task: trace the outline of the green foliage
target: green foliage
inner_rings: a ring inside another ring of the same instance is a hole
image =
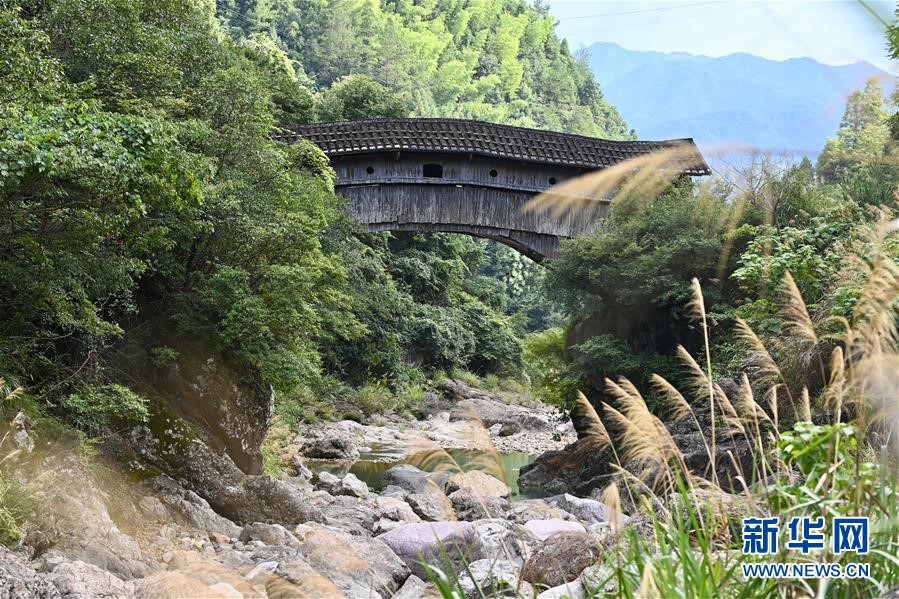
[[[836,137],[828,140],[823,151],[818,159],[817,172],[824,180],[833,181],[849,175],[863,163],[869,163],[882,157],[889,137],[888,115],[885,109],[883,89],[875,79],[871,79],[863,91],[853,92],[848,99],[843,117]]]
[[[316,106],[316,115],[319,120],[333,122],[333,121],[358,120],[375,116],[382,117],[404,117],[409,113],[402,100],[378,82],[364,75],[349,75],[336,82],[319,96]]]
[[[417,116],[448,116],[541,127],[616,138],[631,136],[621,116],[607,103],[583,56],[576,58],[554,32],[554,21],[546,6],[517,0],[456,0],[415,4],[402,2],[372,3],[365,0],[328,0],[274,3],[248,1],[219,3],[220,14],[238,36],[274,35],[290,57],[300,62],[322,87],[332,87],[322,94],[318,106],[320,118],[356,118],[400,115],[408,105]],[[373,81],[398,95],[402,102],[386,98]]]
[[[690,349],[702,341],[684,310],[691,298],[690,279],[719,281],[706,286],[709,311],[725,312],[735,290],[721,276],[722,267],[729,271],[733,266],[720,260],[730,240],[726,230],[730,208],[720,198],[702,193],[695,196],[690,185],[680,183],[654,202],[633,202],[613,211],[606,226],[598,233],[572,240],[564,245],[562,254],[547,273],[545,285],[547,296],[559,304],[573,323],[565,340],[568,372],[563,377],[569,381],[587,381],[602,389],[604,377],[620,375],[632,377],[636,383],[645,382],[649,363],[666,364],[660,356],[671,355],[678,343]],[[663,369],[659,374],[677,377],[675,373]]]
[[[782,432],[778,446],[778,453],[787,465],[795,468],[804,480],[801,485],[776,484],[770,490],[770,500],[774,508],[780,512],[788,512],[815,504],[828,515],[855,515],[860,505],[877,499],[880,472],[877,464],[870,461],[860,454],[860,442],[857,425],[842,423],[828,425],[819,425],[808,422],[797,422],[793,430]],[[896,491],[891,489],[887,492],[891,495]],[[839,468],[833,468],[833,464],[839,464]]]
[[[93,386],[86,385],[62,399],[62,406],[74,424],[89,433],[96,433],[106,430],[117,430],[126,429],[138,424],[147,424],[149,417],[148,401],[124,386],[114,384]]]
[[[577,390],[587,387],[584,382],[572,369],[568,363],[565,343],[566,337],[564,330],[559,327],[531,334],[526,338],[524,346],[524,360],[537,395],[545,402],[566,410],[571,410],[575,406]]]
[[[0,473],[0,544],[11,547],[19,543],[24,533],[23,528],[28,518],[29,513],[35,511],[36,503],[35,498],[18,482],[4,473]]]
[[[272,447],[264,443],[261,449],[263,461],[263,473],[280,480],[287,478],[288,474],[283,461]]]

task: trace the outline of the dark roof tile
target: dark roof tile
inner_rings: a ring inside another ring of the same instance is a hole
[[[289,142],[303,137],[316,144],[329,156],[367,153],[399,149],[411,151],[465,153],[531,162],[588,168],[602,168],[633,157],[672,147],[686,147],[687,152],[676,159],[686,175],[707,175],[711,172],[691,138],[662,141],[615,141],[570,134],[466,120],[425,118],[409,119],[384,118],[367,120],[292,126],[276,134],[276,138]]]

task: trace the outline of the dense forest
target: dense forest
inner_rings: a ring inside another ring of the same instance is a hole
[[[554,33],[546,8],[510,1],[498,12],[491,3],[457,3],[452,6],[335,2],[231,4],[111,2],[26,3],[3,9],[4,80],[2,153],[3,219],[10,227],[3,240],[2,375],[27,386],[64,411],[68,396],[103,402],[105,393],[120,393],[109,353],[150,314],[166,320],[180,336],[203,335],[229,356],[273,382],[282,408],[302,419],[361,388],[365,411],[388,408],[394,395],[413,395],[431,371],[458,369],[516,375],[521,366],[521,335],[548,317],[527,281],[540,277],[533,266],[510,251],[464,237],[445,235],[364,235],[346,220],[325,158],[312,145],[281,146],[268,137],[277,127],[313,121],[421,114],[465,116],[615,137],[628,135],[619,115],[605,102],[583,59],[576,59]],[[178,352],[164,343],[151,349],[157,361],[173,360]]]

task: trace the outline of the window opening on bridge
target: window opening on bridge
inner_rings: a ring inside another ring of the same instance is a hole
[[[368,166],[366,169],[366,173],[368,174],[372,174],[374,173],[374,169],[372,166]]]
[[[439,164],[429,163],[423,165],[423,177],[428,178],[443,178],[443,166]]]
[[[555,177],[549,177],[548,181],[550,185],[552,185],[556,184],[557,180]]]
[[[491,169],[488,174],[492,177],[497,177],[498,173],[499,172],[495,169]]]

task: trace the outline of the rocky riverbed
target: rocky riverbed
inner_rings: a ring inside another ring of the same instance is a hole
[[[342,422],[305,427],[294,440],[296,475],[280,481],[265,475],[245,475],[197,439],[184,449],[189,459],[203,464],[186,479],[154,473],[134,483],[86,463],[72,452],[38,450],[16,468],[22,482],[53,509],[49,520],[27,532],[13,550],[0,549],[0,597],[81,598],[218,597],[412,598],[438,596],[429,567],[459,573],[466,597],[480,593],[548,597],[581,596],[585,577],[612,533],[611,518],[627,521],[597,501],[564,494],[544,499],[511,500],[512,490],[506,482],[479,470],[428,472],[404,462],[386,468],[379,493],[351,473],[339,477],[326,471],[314,473],[303,465],[303,453],[333,460],[352,460],[375,447],[392,446],[394,462],[434,448],[496,453],[499,448],[538,452],[564,445],[575,437],[569,427],[560,426],[551,409],[538,404],[522,406],[456,381],[447,381],[423,420],[383,418],[379,423]],[[151,456],[155,446],[135,431],[135,445]]]
[[[516,452],[537,455],[546,451],[561,449],[575,440],[576,436],[570,421],[560,421],[558,410],[532,399],[523,404],[520,397],[511,394],[491,393],[456,380],[448,379],[438,385],[436,392],[430,393],[422,409],[424,418],[394,415],[380,416],[365,424],[349,420],[308,425],[301,429],[294,440],[299,454],[306,458],[328,460],[355,460],[362,454],[374,454],[384,461],[401,461],[413,455],[436,448],[482,451]]]
[[[84,456],[38,440],[6,464],[43,512],[9,549],[0,548],[0,598],[244,598],[285,597],[409,599],[440,596],[433,580],[438,570],[453,575],[465,597],[537,597],[541,599],[579,598],[614,587],[615,548],[629,528],[645,535],[650,517],[641,506],[603,504],[595,493],[609,482],[578,496],[564,490],[543,498],[518,499],[507,482],[482,470],[438,469],[430,472],[409,463],[391,463],[375,489],[351,473],[312,472],[303,462],[308,457],[353,461],[363,452],[390,445],[396,462],[429,448],[473,450],[495,455],[497,446],[534,452],[557,448],[574,438],[545,406],[516,404],[456,381],[447,381],[432,399],[427,417],[419,421],[396,418],[368,424],[342,422],[304,428],[290,444],[292,475],[282,479],[243,473],[231,460],[196,438],[179,446],[178,460],[188,470],[163,474],[142,464],[159,462],[160,446],[138,428],[130,433],[133,451],[128,477]],[[529,471],[540,476],[598,459],[575,442],[564,451],[549,451]],[[720,498],[702,497],[704,506],[734,498],[722,493]]]

